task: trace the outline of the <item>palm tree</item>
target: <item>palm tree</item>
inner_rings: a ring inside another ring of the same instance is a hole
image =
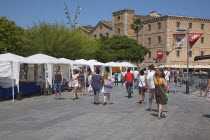
[[[131,25],[131,29],[134,30],[135,34],[136,32],[136,40],[138,41],[139,32],[142,28],[143,30],[143,25],[141,24],[141,20],[139,19],[134,19],[133,25],[132,23]]]

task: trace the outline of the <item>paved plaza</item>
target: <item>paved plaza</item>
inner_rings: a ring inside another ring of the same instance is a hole
[[[66,92],[62,93],[63,99],[58,101],[53,100],[54,96],[36,96],[13,102],[11,101],[6,101],[0,102],[0,140],[205,140],[210,139],[210,103],[203,98],[198,96],[195,94],[187,95],[183,93],[185,87],[179,88],[178,86],[178,93],[174,94],[171,90],[170,97],[172,102],[164,107],[164,114],[166,117],[160,120],[157,119],[157,113],[155,101],[153,106],[154,108],[153,112],[144,111],[148,108],[148,95],[146,100],[146,104],[139,104],[137,90],[134,91],[133,98],[128,99],[125,92],[125,88],[119,87],[115,87],[111,96],[111,102],[114,104],[102,106],[104,105],[93,105],[93,93],[89,93],[78,100],[72,101],[73,93]],[[103,102],[103,97],[101,93],[100,99],[101,103]]]

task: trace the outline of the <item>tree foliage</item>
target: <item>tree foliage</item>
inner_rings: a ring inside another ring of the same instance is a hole
[[[30,28],[25,31],[25,36],[27,39],[24,49],[26,50],[24,55],[27,56],[34,54],[41,53],[45,54],[59,58],[59,57],[63,57],[71,59],[78,59],[82,58],[86,59],[90,59],[93,55],[95,51],[98,43],[89,36],[83,32],[78,30],[74,32],[70,32],[68,28],[64,26],[56,24],[48,24],[43,22],[38,24],[36,24],[32,27]]]
[[[5,17],[0,17],[0,53],[2,53],[5,49],[9,52],[19,54],[23,53],[22,52],[22,46],[25,40],[23,34],[24,34],[24,30],[23,28],[16,25],[14,21],[10,21]]]
[[[98,39],[99,45],[99,47],[95,54],[95,58],[100,61],[102,62],[106,62],[118,60],[128,60],[134,62],[141,62],[144,60],[144,56],[147,54],[148,50],[137,42],[136,40],[129,38],[126,36],[114,36],[110,38],[104,37],[102,37],[99,41]]]

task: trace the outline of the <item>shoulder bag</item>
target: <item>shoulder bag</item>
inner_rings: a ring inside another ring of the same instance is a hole
[[[105,79],[104,80],[104,87],[109,88],[113,88],[113,82],[111,80]]]

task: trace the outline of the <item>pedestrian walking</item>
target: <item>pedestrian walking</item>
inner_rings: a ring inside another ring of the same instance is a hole
[[[53,80],[53,84],[55,95],[55,99],[58,100],[60,99],[61,95],[61,87],[63,83],[63,76],[64,78],[63,74],[60,69],[60,66],[57,66],[56,69],[56,73],[55,71],[53,78],[54,76]]]
[[[102,91],[104,94],[104,100],[103,105],[106,105],[107,103],[110,104],[110,94],[112,91],[113,86],[113,82],[111,78],[109,77],[109,73],[107,72],[105,72],[103,76],[103,86]]]
[[[174,93],[178,92],[177,91],[177,88],[178,76],[176,75],[175,74],[173,78],[174,88]]]
[[[84,72],[82,67],[81,66],[78,76],[79,88],[81,92],[80,95],[83,96],[84,95],[85,87],[86,83],[85,85],[86,81],[86,76]]]
[[[168,98],[167,100],[166,90],[168,90],[168,88],[166,80],[163,78],[162,77],[161,71],[160,70],[156,70],[155,75],[154,81],[155,85],[155,96],[157,104],[158,114],[158,119],[161,119],[163,117],[162,110],[162,105],[163,105],[167,104]]]
[[[114,72],[115,84],[115,88],[117,84],[118,87],[118,70],[116,70],[115,74]]]
[[[149,73],[147,75],[147,83],[148,87],[149,101],[149,109],[148,107],[147,111],[152,111],[152,102],[154,98],[154,92],[155,88],[154,79],[155,70],[154,65],[151,65],[147,68],[149,69]]]
[[[128,98],[131,98],[132,89],[134,76],[133,73],[130,72],[130,69],[128,69],[126,75],[125,74],[126,84],[126,89],[128,94]]]
[[[94,93],[94,104],[97,105],[99,104],[99,95],[102,85],[102,79],[101,75],[98,74],[100,74],[100,70],[98,69],[96,69],[96,74],[92,75],[92,85],[91,83]]]
[[[208,80],[208,82],[205,95],[204,94],[204,98],[206,98],[209,102],[210,100],[210,80]]]
[[[170,81],[171,74],[169,70],[167,69],[169,68],[165,68],[164,75],[165,73],[165,80],[166,80],[168,85],[169,85]]]
[[[78,71],[79,70],[75,69],[73,70],[72,81],[74,89],[74,96],[73,100],[79,99],[77,93],[79,84],[78,79],[79,76]]]
[[[121,73],[121,78],[122,88],[125,82],[125,76],[126,72],[124,68],[123,71]]]
[[[137,86],[139,76],[139,72],[138,72],[137,68],[135,68],[133,73],[134,75],[134,88],[136,89],[138,85]]]
[[[147,76],[147,72],[146,68],[143,68],[144,74],[146,76]]]
[[[184,74],[184,73],[182,69],[179,69],[179,80],[180,86],[181,88],[183,84]]]
[[[145,103],[144,101],[145,97],[145,93],[147,90],[147,80],[145,75],[144,74],[144,70],[141,70],[140,73],[138,84],[139,88],[138,86],[139,90],[139,97],[140,101],[139,102],[140,104]]]

